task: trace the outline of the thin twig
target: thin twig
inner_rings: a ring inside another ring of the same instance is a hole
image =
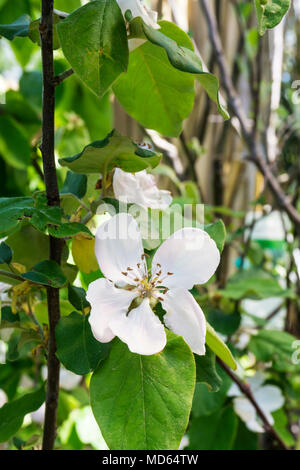
[[[269,422],[267,418],[262,410],[256,401],[248,384],[242,382],[237,376],[221,359],[217,357],[217,361],[227,374],[236,384],[240,390],[248,399],[251,403],[255,409],[258,415],[261,419],[265,430],[270,433],[273,437],[284,450],[290,450],[283,441],[277,432]]]
[[[15,280],[17,280],[23,282],[26,280],[22,278],[22,277],[17,274],[7,271],[3,270],[2,270],[0,270],[0,275],[3,276],[14,279]]]
[[[59,206],[60,202],[54,154],[54,118],[55,96],[53,55],[53,0],[41,0],[42,12],[40,26],[40,30],[42,57],[43,87],[42,134],[42,142],[41,149],[43,161],[44,178],[46,189],[46,193],[49,206]],[[45,417],[43,439],[43,450],[53,450],[56,434],[56,419],[58,402],[59,386],[59,376],[60,364],[56,356],[56,344],[55,329],[60,317],[59,290],[48,286],[47,291],[47,297],[49,324],[49,335],[47,361],[48,371]],[[49,255],[50,259],[60,264],[62,248],[62,240],[49,236]]]
[[[65,71],[55,76],[54,77],[54,86],[57,86],[70,76],[73,74],[74,74],[74,70],[71,68],[70,68]]]
[[[273,174],[271,169],[260,152],[258,148],[257,140],[253,138],[252,127],[248,118],[245,113],[238,96],[235,90],[228,70],[215,16],[212,12],[207,0],[199,0],[201,6],[206,17],[210,40],[214,50],[217,63],[220,70],[221,79],[228,98],[229,103],[232,110],[239,122],[242,135],[249,149],[250,153],[249,161],[252,161],[263,175],[271,191],[280,207],[286,212],[300,231],[300,215],[289,199],[284,193],[277,179]]]

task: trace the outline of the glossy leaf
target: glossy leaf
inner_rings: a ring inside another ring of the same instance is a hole
[[[238,367],[237,366],[231,352],[227,346],[220,338],[212,327],[212,326],[207,323],[206,325],[207,329],[206,334],[206,342],[212,351],[230,367],[234,370]]]
[[[0,264],[8,264],[11,262],[13,253],[10,247],[5,242],[1,242],[0,247]]]
[[[12,23],[10,24],[4,25],[6,24],[0,24],[0,36],[2,36],[9,40],[13,40],[16,37],[26,37],[28,34],[30,21],[30,17],[26,14],[24,14]]]
[[[87,187],[87,176],[83,174],[77,174],[71,171],[68,171],[66,177],[64,184],[60,192],[60,194],[72,194],[79,198],[83,198],[86,193]]]
[[[160,31],[149,26],[143,22],[142,18],[136,18],[131,22],[133,31],[136,29],[143,32],[145,37],[152,43],[165,49],[169,60],[172,66],[184,72],[195,74],[197,79],[204,88],[212,100],[217,104],[218,110],[224,119],[228,119],[229,117],[228,112],[221,105],[219,99],[219,82],[216,76],[210,73],[203,71],[202,63],[200,57],[193,51],[193,47],[184,47],[184,45],[178,45],[175,40],[172,39]],[[165,22],[160,22],[160,25],[165,25],[167,30],[170,26],[171,23]],[[139,38],[142,34],[138,34]]]
[[[266,29],[274,28],[278,24],[279,24],[283,17],[287,12],[290,6],[290,0],[254,0],[255,2],[259,34],[262,35],[265,33]]]
[[[173,67],[170,62],[164,49],[148,41],[130,53],[129,62],[127,73],[122,75],[114,85],[113,90],[118,100],[128,114],[141,123],[144,127],[156,130],[162,134],[170,137],[179,135],[182,128],[182,122],[192,111],[194,99],[194,75],[183,72]],[[176,41],[178,45],[192,50],[192,44],[188,36],[175,25],[167,22],[161,22],[161,32]]]
[[[66,368],[79,375],[84,375],[94,370],[97,366],[100,360],[105,358],[109,351],[110,345],[108,344],[101,343],[95,339],[91,331],[90,325],[88,321],[88,316],[82,315],[76,312],[72,312],[69,316],[63,317],[60,319],[56,329],[57,349],[57,356]]]
[[[12,436],[16,433],[21,426],[25,415],[38,409],[42,404],[45,400],[45,391],[43,386],[38,390],[34,392],[24,395],[18,399],[7,403],[0,408],[0,442],[5,442]]]
[[[86,299],[86,293],[84,289],[83,288],[69,285],[68,288],[68,299],[71,304],[79,311],[83,311],[85,308],[89,307],[89,303]]]
[[[22,274],[23,278],[32,282],[35,283],[57,288],[61,288],[66,284],[67,280],[59,265],[55,261],[49,260],[45,260],[33,266],[32,270],[26,273]]]
[[[109,356],[93,374],[90,387],[92,409],[104,438],[110,449],[119,450],[158,450],[178,449],[180,441],[186,428],[191,407],[195,383],[195,366],[192,353],[182,338],[168,332],[168,342],[163,352],[150,356],[141,356],[130,352],[125,344],[115,339]]]
[[[226,229],[224,224],[222,220],[221,219],[216,222],[206,225],[205,225],[204,229],[216,243],[217,247],[221,253],[223,250],[226,238]]]
[[[72,253],[74,261],[81,272],[86,273],[90,273],[95,271],[99,269],[98,263],[95,254],[95,239],[79,238],[75,238],[72,242]]]
[[[128,44],[125,24],[120,8],[115,0],[97,0],[89,3],[74,11],[66,18],[57,24],[57,30],[63,52],[75,72],[84,83],[88,87],[99,96],[103,96],[120,74],[127,70],[128,58]]]
[[[62,158],[59,161],[62,166],[67,166],[73,171],[79,173],[103,173],[104,170],[109,171],[116,167],[122,168],[124,171],[135,172],[148,168],[154,168],[160,161],[161,155],[154,152],[154,151],[142,148],[136,144],[128,137],[122,136],[114,129],[105,139],[93,142],[85,147],[80,153],[71,157]]]

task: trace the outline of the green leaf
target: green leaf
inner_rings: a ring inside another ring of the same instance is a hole
[[[229,450],[232,448],[236,435],[238,424],[238,419],[231,406],[228,406],[209,416],[202,416],[193,420],[192,421],[188,433],[190,443],[188,448],[191,450]]]
[[[295,440],[294,436],[290,433],[289,429],[289,421],[285,412],[283,408],[280,409],[273,412],[272,413],[274,420],[274,428],[280,436],[286,445],[291,447],[295,445]]]
[[[0,245],[0,264],[8,264],[11,262],[13,253],[10,247],[4,242],[3,241]]]
[[[30,17],[26,14],[24,14],[11,24],[0,24],[0,36],[2,36],[9,40],[13,40],[16,37],[25,37],[28,35],[30,20],[31,22]]]
[[[104,438],[110,449],[119,450],[151,450],[156,449],[165,450],[178,449],[180,441],[187,426],[195,385],[195,365],[192,353],[182,338],[167,332],[168,342],[164,350],[158,354],[147,356],[141,356],[130,352],[125,344],[118,340],[114,340],[109,356],[93,374],[90,387],[92,409]]]
[[[67,194],[69,193],[74,195],[79,198],[83,198],[86,193],[87,189],[87,176],[83,174],[77,174],[71,171],[68,171],[66,177],[64,184],[60,192],[62,194]]]
[[[207,327],[206,336],[206,343],[218,357],[234,370],[238,367],[237,366],[231,352],[227,346],[220,338],[210,324],[206,322],[206,329]]]
[[[40,23],[40,18],[30,23],[29,28],[28,35],[32,42],[38,44],[40,47],[40,33],[39,29]],[[57,14],[53,14],[53,48],[54,50],[60,48],[60,44],[57,32],[56,24],[62,19]]]
[[[60,319],[56,328],[57,350],[57,356],[66,368],[79,375],[84,375],[94,370],[97,366],[100,360],[103,360],[109,352],[110,344],[101,343],[95,339],[91,331],[90,325],[88,321],[88,316],[82,315],[76,312],[72,312],[69,316],[63,317]]]
[[[219,390],[222,380],[218,374],[216,370],[216,359],[214,354],[208,346],[206,349],[206,354],[203,356],[195,355],[196,371],[196,383],[204,383],[208,387],[211,392],[215,392]]]
[[[220,252],[222,252],[222,251],[224,247],[226,236],[226,229],[224,224],[222,220],[220,218],[219,220],[213,223],[206,225],[205,225],[204,229],[210,236],[215,242]]]
[[[34,196],[34,198],[28,197],[22,197],[0,198],[0,236],[3,237],[19,229],[22,222],[27,221],[37,229],[42,232],[47,232],[53,236],[58,237],[70,237],[79,233],[83,233],[92,236],[88,228],[82,224],[73,222],[62,222],[63,213],[60,207],[54,206],[51,207],[47,205],[46,195],[43,192]]]
[[[125,23],[120,8],[115,0],[97,0],[89,3],[76,10],[65,19],[61,21],[57,24],[57,30],[63,52],[75,72],[84,83],[88,87],[99,96],[103,96],[121,73],[127,71],[128,59],[128,44]]]
[[[12,436],[16,433],[21,426],[25,415],[38,409],[42,405],[45,400],[45,394],[44,385],[38,390],[34,392],[24,395],[18,399],[7,403],[0,408],[0,442],[6,442]]]
[[[69,301],[77,310],[82,311],[86,308],[89,307],[89,303],[86,299],[86,293],[84,289],[83,288],[69,285],[68,288],[68,299]]]
[[[262,271],[254,269],[251,269],[246,271],[236,273],[228,281],[225,289],[218,292],[224,297],[225,297],[237,300],[243,298],[262,299],[270,297],[292,297],[293,295],[291,290],[282,288],[276,279],[268,274]]]
[[[206,416],[216,412],[222,407],[226,399],[228,391],[231,385],[232,381],[223,369],[216,363],[216,371],[218,375],[221,379],[221,383],[218,391],[213,392],[209,390],[206,384],[201,383],[197,383],[196,386],[193,400],[192,411],[192,416],[195,417]]]
[[[33,266],[32,270],[26,273],[22,274],[23,278],[32,282],[56,288],[61,288],[66,284],[67,280],[59,265],[55,261],[49,260],[45,260]]]
[[[4,160],[14,168],[26,170],[30,162],[30,152],[31,152],[27,136],[24,128],[15,119],[10,116],[4,115],[0,115],[0,153]]]
[[[238,328],[240,324],[241,320],[241,316],[239,312],[230,313],[226,313],[216,308],[210,308],[205,310],[206,317],[210,325],[212,325],[214,329],[223,335],[232,335]]]
[[[146,38],[151,42],[165,49],[169,60],[174,67],[184,72],[196,74],[196,77],[208,94],[211,99],[217,104],[218,110],[225,120],[229,118],[228,112],[220,105],[219,98],[219,81],[215,75],[203,71],[202,63],[200,57],[195,54],[192,48],[177,45],[176,40],[173,40],[164,34],[162,34],[160,30],[155,29],[145,24],[141,18],[135,18],[133,22],[138,22],[143,31]],[[167,22],[162,22],[159,24],[165,24],[167,28],[168,26]]]
[[[266,330],[260,329],[257,334],[252,336],[248,348],[256,357],[258,361],[267,362],[272,361],[274,369],[285,372],[299,369],[299,364],[293,362],[293,355],[296,351],[292,344],[296,341],[295,337],[286,332],[277,330]]]
[[[257,17],[259,34],[262,35],[265,33],[266,29],[274,28],[278,24],[279,24],[283,17],[287,12],[290,6],[290,0],[255,0],[256,11]]]
[[[121,136],[115,129],[104,139],[93,142],[85,147],[82,152],[74,156],[60,159],[59,162],[62,166],[67,166],[73,171],[79,173],[103,173],[103,171],[109,171],[117,167],[129,172],[136,172],[148,168],[154,168],[160,161],[161,155],[149,150],[143,149],[136,144],[128,137]]]
[[[154,129],[166,136],[175,137],[180,134],[183,120],[188,117],[192,110],[194,99],[194,75],[180,71],[172,66],[163,48],[148,41],[130,53],[127,73],[122,75],[114,85],[113,90],[118,100],[128,114],[141,123],[144,127]],[[180,46],[192,49],[192,44],[188,36],[175,25],[167,22],[161,22],[161,32],[172,38]]]

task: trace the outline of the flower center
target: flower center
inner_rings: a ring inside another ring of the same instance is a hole
[[[135,286],[134,290],[136,290],[141,298],[146,298],[146,297],[161,301],[164,300],[163,295],[169,290],[163,284],[164,280],[169,276],[173,275],[173,273],[169,272],[162,276],[162,267],[158,262],[154,268],[154,270],[152,266],[152,275],[148,268],[146,258],[149,255],[143,254],[141,257],[141,262],[137,263],[136,267],[127,267],[126,271],[121,273],[126,276],[132,281],[134,281]]]

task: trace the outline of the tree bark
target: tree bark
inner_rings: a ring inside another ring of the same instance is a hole
[[[42,10],[40,26],[43,78],[43,101],[42,124],[42,140],[41,149],[43,161],[44,178],[46,189],[46,193],[49,206],[59,206],[60,202],[55,163],[54,152],[54,121],[55,99],[54,69],[53,60],[53,0],[41,0]],[[48,357],[47,355],[48,372],[43,442],[43,450],[53,450],[56,434],[56,419],[59,389],[59,374],[60,364],[56,356],[56,346],[55,329],[60,317],[59,294],[59,290],[48,286],[47,291],[49,326]],[[49,258],[54,261],[60,264],[62,246],[61,240],[50,236],[49,239]]]

